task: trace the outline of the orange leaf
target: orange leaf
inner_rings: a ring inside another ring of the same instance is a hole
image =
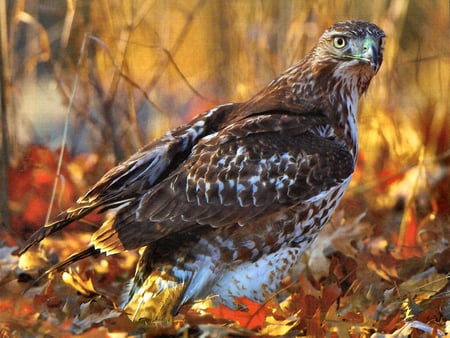
[[[348,312],[344,314],[343,314],[342,318],[347,321],[349,322],[356,323],[363,323],[364,321],[364,315],[360,313],[354,312]]]
[[[406,258],[415,257],[415,256],[420,257],[422,254],[417,244],[417,236],[419,228],[417,222],[417,216],[414,207],[410,206],[405,211],[402,222],[400,230],[398,245],[401,249],[402,258]]]
[[[342,290],[335,284],[330,284],[322,290],[322,294],[320,308],[321,312],[326,313],[332,305],[336,303],[337,300],[341,294]]]
[[[238,322],[240,326],[246,328],[250,329],[254,329],[259,328],[264,326],[266,316],[271,313],[270,309],[266,305],[262,305],[249,299],[245,297],[236,297],[235,300],[237,306],[242,305],[248,310],[233,310],[226,306],[221,304],[216,308],[212,308],[206,309],[206,312],[213,314],[216,319],[224,319],[233,321]]]
[[[312,318],[305,319],[306,323],[306,331],[309,337],[323,337],[325,336],[321,326],[320,314],[321,315],[320,309],[317,309],[315,313]]]

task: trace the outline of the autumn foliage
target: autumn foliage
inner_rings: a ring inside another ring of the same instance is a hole
[[[56,180],[55,209],[62,211],[71,206],[86,187],[86,183],[81,177],[88,176],[90,171],[94,170],[98,158],[94,153],[90,156],[83,154],[74,159],[70,158],[65,151],[63,158],[61,170],[59,176],[56,176],[59,158],[58,153],[45,147],[32,145],[25,150],[22,156],[14,167],[9,168],[8,177],[9,183],[8,190],[11,213],[11,225],[15,230],[23,235],[30,234],[36,230],[41,225],[45,223],[54,187]],[[99,221],[100,217],[93,215],[86,220],[93,222]]]
[[[84,247],[90,238],[85,229],[101,222],[101,215],[95,215],[85,224],[78,224],[72,230],[45,240],[40,248],[21,257],[20,261],[13,255],[14,243],[10,243],[1,249],[2,273],[0,277],[4,290],[0,299],[0,315],[3,333],[19,331],[33,334],[46,332],[102,336],[112,332],[146,332],[151,335],[188,333],[194,335],[203,332],[211,335],[240,336],[259,334],[269,336],[305,335],[319,337],[331,334],[338,336],[366,337],[376,332],[420,332],[428,330],[430,336],[439,336],[443,332],[450,312],[448,278],[450,251],[447,245],[449,237],[446,217],[433,209],[421,218],[416,205],[407,203],[402,211],[369,209],[365,210],[368,200],[356,198],[356,194],[350,190],[341,207],[310,250],[306,253],[280,291],[260,304],[245,298],[236,298],[236,309],[231,309],[210,299],[183,308],[171,324],[163,323],[144,328],[134,325],[119,308],[120,294],[125,281],[132,276],[137,256],[135,252],[119,256],[90,258],[77,263],[66,271],[32,282],[44,271],[59,260]],[[40,209],[51,195],[55,176],[57,153],[43,147],[31,146],[15,168],[11,167],[11,199],[16,207],[13,214],[14,227],[19,238],[24,237],[43,222],[45,215]],[[68,207],[86,186],[86,182],[78,179],[77,170],[95,171],[95,160],[90,168],[79,164],[80,158],[86,159],[87,154],[73,159],[66,155],[61,173],[64,178],[64,186],[58,190],[58,208]],[[377,189],[388,190],[408,175],[403,175],[387,183],[381,178],[382,185]],[[431,205],[442,205],[431,187],[427,192]],[[392,229],[392,217],[397,217],[397,230]],[[402,226],[404,234],[398,235]],[[12,315],[16,320],[7,319]]]

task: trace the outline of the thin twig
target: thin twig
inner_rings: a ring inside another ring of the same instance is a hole
[[[152,89],[156,86],[159,81],[164,73],[168,65],[171,64],[176,66],[173,58],[176,54],[184,41],[195,16],[194,14],[202,8],[205,4],[205,0],[199,0],[191,11],[187,14],[187,18],[180,32],[173,45],[170,49],[170,51],[164,48],[160,48],[170,57],[165,61],[161,63],[159,68],[155,72],[153,77],[150,82],[148,87]],[[176,67],[176,71],[179,71],[178,67]],[[191,85],[188,87],[192,89]],[[198,94],[195,90],[194,93]]]
[[[151,99],[145,90],[137,83],[133,80],[126,74],[122,71],[115,61],[113,56],[109,49],[103,41],[94,35],[90,35],[89,38],[99,45],[104,51],[107,55],[112,63],[113,66],[118,73],[124,80],[130,84],[135,88],[143,95],[150,105],[152,105],[158,112],[165,113],[164,109],[159,106],[153,101]],[[157,49],[163,52],[167,56],[168,62],[172,65],[183,81],[193,93],[202,99],[208,101],[212,102],[212,100],[206,97],[196,90],[194,87],[185,76],[177,65],[170,51],[165,48],[158,46],[150,46],[146,45],[147,47]],[[135,44],[137,43],[131,42],[129,44]]]
[[[9,69],[7,41],[7,21],[6,4],[4,0],[0,0],[0,5],[0,68],[0,104],[1,126],[1,153],[0,168],[1,204],[1,226],[10,231],[8,200],[8,176],[9,154],[9,144],[8,139],[9,135],[7,102],[8,94],[8,77],[7,72]]]
[[[75,95],[77,91],[79,80],[79,74],[78,70],[81,69],[81,64],[83,56],[85,52],[86,41],[89,35],[85,34],[82,43],[80,50],[80,55],[78,59],[73,85],[69,102],[65,117],[64,128],[61,143],[61,147],[58,162],[57,170],[50,201],[45,221],[45,224],[48,224],[53,206],[55,198],[59,180],[61,175],[61,170],[63,159],[64,151],[66,146],[68,130],[70,114],[73,106]]]

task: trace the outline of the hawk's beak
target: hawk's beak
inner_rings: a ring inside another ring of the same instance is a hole
[[[362,52],[358,57],[361,61],[370,65],[375,72],[377,72],[380,66],[379,61],[378,45],[373,39],[367,38],[364,42],[362,48]]]

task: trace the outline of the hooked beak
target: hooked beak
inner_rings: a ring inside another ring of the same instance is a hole
[[[380,66],[379,53],[378,49],[378,45],[373,39],[367,38],[364,42],[362,48],[362,52],[361,54],[356,56],[359,60],[371,66],[374,71],[377,72]]]

